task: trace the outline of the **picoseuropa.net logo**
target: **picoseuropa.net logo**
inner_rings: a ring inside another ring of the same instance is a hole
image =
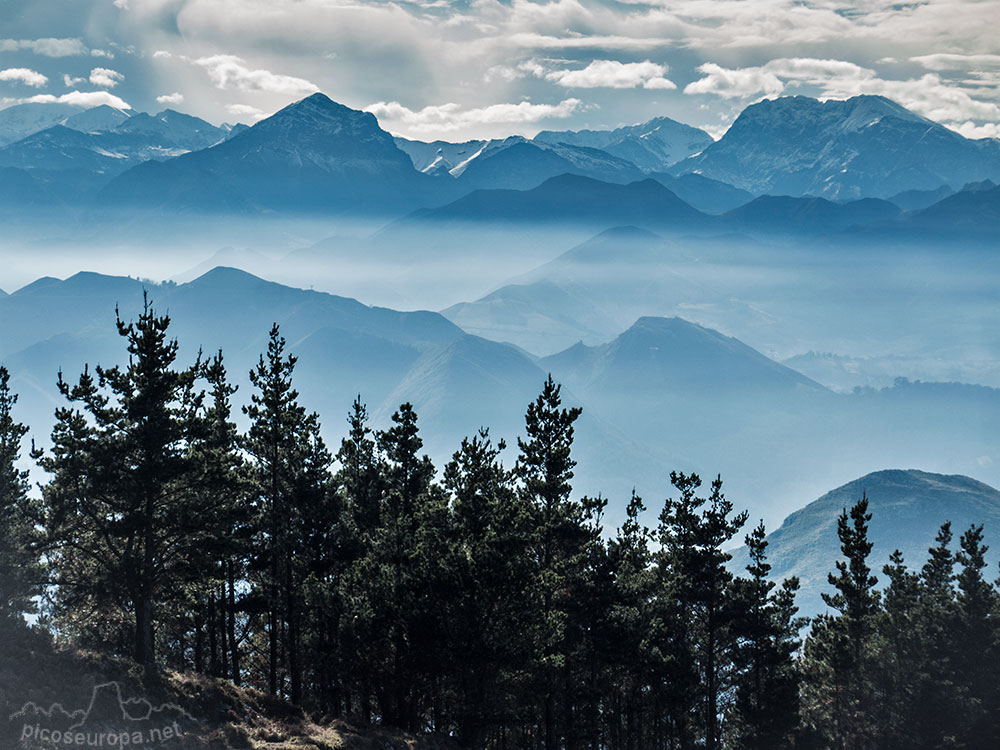
[[[30,701],[10,717],[11,728],[21,750],[39,749],[83,747],[112,748],[148,748],[162,744],[174,747],[184,747],[184,737],[191,737],[196,728],[196,721],[180,705],[165,703],[155,706],[143,698],[123,698],[121,686],[115,681],[94,686],[88,708],[67,711],[59,702],[46,709]]]

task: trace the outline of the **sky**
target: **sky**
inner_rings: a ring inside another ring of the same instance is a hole
[[[153,112],[169,107],[216,122],[253,122],[317,90],[348,106],[373,112],[388,131],[416,139],[457,141],[551,130],[618,127],[665,115],[720,136],[745,106],[768,97],[801,94],[828,99],[880,93],[969,137],[1000,137],[1000,0],[929,0],[908,2],[812,0],[326,0],[4,0],[0,5],[0,108],[27,101],[58,101],[83,108],[103,103]]]

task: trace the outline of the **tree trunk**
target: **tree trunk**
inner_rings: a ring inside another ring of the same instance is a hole
[[[228,640],[230,652],[231,678],[235,685],[239,685],[241,681],[239,651],[236,636],[235,573],[232,559],[227,559],[228,596],[227,617]]]
[[[147,594],[142,594],[135,606],[135,661],[144,667],[151,668],[155,665],[154,642],[153,607],[152,597]]]

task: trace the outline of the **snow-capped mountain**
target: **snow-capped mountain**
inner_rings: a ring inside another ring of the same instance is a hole
[[[339,211],[348,209],[377,213],[432,204],[439,191],[439,181],[417,171],[408,155],[398,148],[391,135],[381,128],[373,114],[351,109],[331,100],[323,94],[315,94],[284,109],[218,145],[159,163],[148,163],[132,169],[115,179],[101,195],[109,202],[153,207],[192,208],[202,211],[227,210]]]
[[[570,174],[623,184],[641,179],[645,176],[633,163],[596,148],[539,142],[519,136],[513,136],[505,139],[490,141],[466,165],[459,165],[451,171],[468,190],[493,188],[516,189],[531,189],[556,175]]]
[[[116,129],[132,117],[137,114],[134,110],[114,108],[108,105],[100,105],[88,109],[66,118],[59,123],[64,126],[81,132],[90,133],[109,131]]]
[[[26,103],[5,108],[0,110],[0,147],[12,143],[32,134],[63,122],[73,115],[81,113],[79,109],[69,105],[54,103]]]
[[[395,141],[398,147],[408,154],[417,170],[431,175],[458,176],[471,160],[480,155],[483,149],[489,142],[484,140],[476,140],[459,143],[453,143],[439,140],[428,143],[397,137]]]
[[[662,171],[679,161],[702,151],[712,143],[713,139],[704,131],[665,117],[659,117],[644,123],[610,130],[542,131],[535,136],[535,141],[551,144],[562,144],[601,149],[613,155],[631,162],[646,172]]]
[[[956,187],[970,181],[1000,177],[1000,140],[970,140],[881,96],[860,96],[845,100],[820,101],[802,96],[763,101],[744,110],[721,140],[708,146],[701,154],[686,159],[671,170],[676,174],[699,173],[757,194],[786,195],[817,195],[832,199],[845,200],[867,197],[888,197],[907,190],[935,190],[945,183]]]
[[[230,137],[231,129],[217,127],[201,119],[169,110],[152,115],[102,105],[65,117],[57,123],[0,148],[0,166],[24,169],[52,187],[52,192],[69,201],[87,200],[108,180],[134,166],[150,161],[160,161],[211,146]]]

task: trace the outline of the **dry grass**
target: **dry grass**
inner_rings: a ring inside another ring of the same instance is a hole
[[[143,679],[142,670],[132,662],[54,646],[44,633],[0,630],[0,750],[27,750],[31,744],[20,744],[16,726],[7,719],[29,701],[46,708],[57,702],[68,710],[87,708],[94,685],[117,680],[124,696],[145,698],[154,704],[175,703],[195,719],[182,739],[162,743],[162,749],[207,750],[454,750],[454,744],[446,737],[412,736],[382,728],[356,728],[343,721],[317,722],[299,709],[254,690],[237,687],[227,681],[190,673],[166,672],[152,679]]]

